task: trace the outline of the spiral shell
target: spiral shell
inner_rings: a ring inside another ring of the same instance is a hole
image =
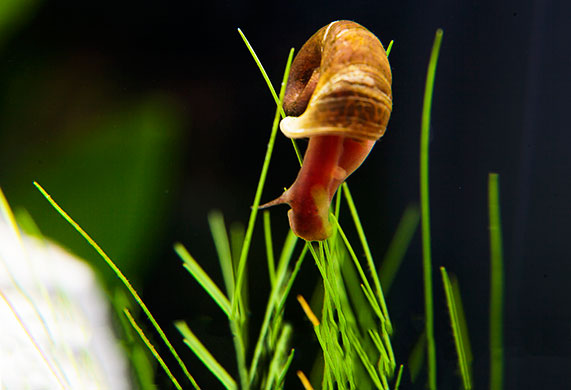
[[[284,99],[284,110],[288,116],[281,121],[280,129],[288,138],[304,138],[316,135],[339,135],[359,140],[377,140],[384,134],[392,109],[392,94],[391,89],[392,77],[389,63],[384,48],[375,35],[361,25],[351,21],[336,21],[318,30],[303,46],[293,62]]]

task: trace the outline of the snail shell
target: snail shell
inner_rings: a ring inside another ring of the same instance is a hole
[[[391,71],[385,51],[379,40],[363,26],[351,21],[336,21],[322,28],[309,39],[294,59],[284,97],[284,110],[288,116],[280,122],[280,129],[288,138],[310,138],[302,167],[293,185],[278,198],[260,207],[264,208],[286,202],[291,208],[288,214],[290,225],[295,234],[308,241],[324,240],[332,233],[332,227],[328,216],[331,200],[338,188],[348,176],[360,166],[376,142],[384,133],[392,110]]]
[[[340,135],[362,140],[377,140],[384,134],[392,109],[392,94],[391,89],[392,77],[389,63],[384,49],[377,37],[364,27],[352,21],[336,21],[318,30],[303,46],[293,62],[284,98],[284,110],[289,116],[281,121],[280,128],[288,138],[303,138],[315,135]]]

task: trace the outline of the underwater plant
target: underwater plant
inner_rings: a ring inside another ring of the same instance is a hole
[[[215,357],[184,321],[178,321],[176,325],[186,344],[226,389],[283,389],[295,355],[292,340],[294,332],[302,331],[287,323],[284,313],[294,283],[306,258],[312,258],[322,278],[321,301],[308,303],[303,296],[296,297],[310,321],[321,349],[312,376],[306,368],[296,370],[298,377],[306,389],[319,385],[324,389],[386,389],[399,387],[403,373],[403,364],[398,364],[390,340],[394,326],[389,316],[381,282],[387,275],[378,276],[377,263],[373,256],[351,193],[343,175],[334,176],[333,185],[327,189],[325,198],[326,214],[320,213],[320,219],[332,225],[324,229],[327,237],[319,236],[319,242],[311,242],[314,237],[307,236],[307,241],[299,239],[294,231],[289,232],[276,256],[269,211],[264,211],[263,218],[267,265],[270,288],[262,322],[254,343],[248,343],[251,330],[247,292],[247,265],[256,220],[280,119],[286,116],[282,107],[294,51],[290,51],[279,95],[267,81],[278,105],[249,220],[245,231],[228,230],[220,212],[210,213],[209,221],[224,280],[224,290],[219,287],[181,243],[175,244],[174,248],[182,260],[184,267],[203,288],[229,320],[237,370],[229,370],[222,366]],[[428,387],[436,390],[436,347],[433,336],[432,289],[428,184],[428,147],[431,99],[438,52],[443,33],[438,30],[428,71],[422,125],[420,170],[421,174],[421,206],[425,280],[425,331],[418,343],[427,354]],[[158,323],[128,280],[99,246],[51,197],[37,182],[37,187],[56,209],[89,243],[97,251],[127,288],[172,354],[186,378],[185,384],[176,379],[177,374],[166,364],[129,311],[125,309],[125,317],[157,360],[177,389],[190,385],[196,389],[200,387]],[[464,388],[471,389],[470,360],[467,356],[466,336],[455,282],[449,280],[445,269],[441,269]],[[418,211],[414,208],[405,211],[402,222],[389,249],[383,268],[396,271],[418,223]],[[501,270],[501,246],[497,192],[497,176],[490,175],[490,217],[494,219],[496,228],[491,234],[496,270]],[[495,389],[501,388],[501,335],[501,326],[494,336],[494,368],[499,376]],[[497,325],[501,318],[501,288],[494,297],[494,318],[490,323]],[[344,202],[352,218],[353,226],[343,226],[339,221]],[[360,249],[347,238],[346,230],[353,228],[357,232]],[[250,45],[240,31],[264,75],[268,79]],[[362,265],[357,253],[364,253],[366,268]]]

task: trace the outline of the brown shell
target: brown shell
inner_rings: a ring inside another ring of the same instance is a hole
[[[389,63],[384,48],[375,35],[361,25],[351,21],[336,21],[320,29],[303,46],[293,62],[284,99],[284,110],[288,116],[281,121],[280,128],[288,138],[303,138],[315,135],[342,135],[361,140],[377,140],[384,134],[392,109],[392,94],[391,89],[392,77]]]

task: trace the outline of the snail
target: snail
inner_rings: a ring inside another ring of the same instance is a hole
[[[291,208],[288,213],[290,227],[297,236],[308,241],[320,241],[330,237],[332,226],[329,220],[329,209],[331,201],[338,188],[364,161],[377,140],[384,134],[392,110],[391,71],[385,50],[377,37],[364,27],[352,21],[335,21],[317,31],[303,46],[293,61],[285,93],[283,106],[287,116],[280,123],[280,129],[288,138],[310,138],[303,160],[303,164],[293,185],[278,198],[261,206],[265,208],[280,204],[288,204]]]

